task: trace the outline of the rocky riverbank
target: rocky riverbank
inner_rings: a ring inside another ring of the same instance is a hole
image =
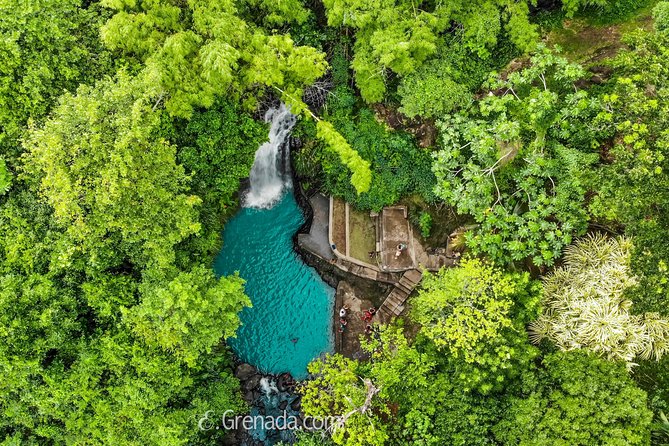
[[[238,363],[235,369],[235,376],[240,380],[242,395],[249,407],[249,415],[262,420],[289,420],[294,420],[295,425],[302,426],[304,422],[304,418],[301,412],[301,396],[295,390],[297,382],[287,373],[276,375],[264,374],[248,363]],[[263,422],[259,422],[251,429],[245,429],[241,426],[234,430],[229,431],[225,438],[224,445],[237,446],[264,446],[273,445],[282,441],[290,444],[295,438],[292,429],[267,429]]]

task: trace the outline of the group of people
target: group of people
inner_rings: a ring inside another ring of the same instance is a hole
[[[372,330],[372,326],[371,323],[376,312],[376,308],[372,307],[367,310],[366,309],[361,317],[361,319],[368,324],[365,326],[365,334],[371,334]],[[346,318],[348,314],[349,308],[346,304],[339,310],[340,324],[339,329],[339,333],[343,333],[346,327],[348,322]]]

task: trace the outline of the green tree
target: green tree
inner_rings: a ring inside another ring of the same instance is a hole
[[[334,128],[329,122],[320,120],[317,124],[317,136],[328,144],[339,156],[342,163],[352,171],[351,183],[358,193],[366,192],[370,189],[371,178],[370,163],[359,155]]]
[[[248,176],[258,147],[267,137],[267,127],[255,120],[238,105],[235,105],[230,101],[220,99],[208,110],[196,109],[190,119],[171,118],[167,113],[162,113],[162,126],[160,134],[177,147],[177,160],[184,168],[189,178],[191,192],[202,199],[202,204],[196,208],[201,227],[198,237],[192,237],[182,244],[177,254],[179,265],[189,266],[193,264],[208,263],[210,258],[220,251],[224,217],[236,210],[240,181]]]
[[[177,355],[149,346],[120,324],[121,307],[134,305],[138,301],[136,280],[130,274],[98,275],[91,277],[73,267],[66,272],[50,270],[48,260],[20,266],[44,271],[22,274],[18,268],[6,273],[17,250],[37,251],[51,258],[49,241],[59,237],[50,229],[44,245],[36,247],[24,240],[9,244],[6,239],[0,243],[3,272],[0,276],[0,369],[4,372],[0,387],[0,437],[13,439],[20,444],[66,444],[181,445],[197,438],[196,416],[207,410],[243,410],[238,381],[231,375],[227,353],[216,347],[209,355],[204,351],[190,368]],[[2,239],[18,236],[27,239],[32,231],[23,226],[22,232],[2,231]],[[29,225],[41,232],[45,230],[38,218],[32,218]],[[13,226],[5,213],[0,220],[3,229]],[[171,300],[173,296],[163,293],[164,299]],[[29,215],[35,211],[27,209],[22,214]],[[219,317],[219,327],[226,320]]]
[[[396,92],[401,97],[401,106],[399,111],[410,117],[418,116],[437,119],[448,113],[468,108],[473,98],[473,94],[479,91],[482,85],[488,78],[491,72],[505,67],[518,51],[512,45],[505,41],[498,42],[493,51],[495,57],[483,59],[473,54],[471,50],[461,44],[458,36],[445,38],[444,46],[448,47],[448,51],[443,51],[419,67],[416,71],[401,78]]]
[[[653,10],[654,27],[657,32],[664,32],[669,30],[669,2],[665,1],[661,1],[656,4]]]
[[[143,283],[140,289],[142,295],[141,303],[123,312],[124,318],[133,332],[146,341],[150,345],[156,345],[170,352],[192,366],[203,352],[209,353],[221,339],[234,336],[239,323],[238,314],[244,306],[251,306],[250,299],[244,295],[243,280],[238,277],[217,279],[210,268],[196,267],[192,271],[180,273],[168,283]]]
[[[200,199],[189,192],[188,177],[176,160],[177,150],[162,137],[161,114],[147,97],[143,83],[122,73],[117,78],[100,81],[95,87],[81,86],[76,95],[66,94],[45,124],[32,128],[25,142],[25,166],[20,166],[17,184],[0,207],[0,367],[4,377],[0,389],[0,436],[19,444],[59,445],[64,444],[176,445],[197,444],[202,438],[196,421],[205,411],[244,410],[237,379],[232,376],[229,353],[219,344],[238,329],[238,310],[249,302],[238,277],[216,278],[211,270],[192,261],[182,270],[177,262],[177,252],[187,259],[187,239],[196,237],[201,224],[196,206]]]
[[[608,132],[604,150],[607,162],[599,167],[594,186],[598,193],[589,206],[593,214],[601,220],[611,220],[624,224],[626,234],[633,237],[635,250],[632,256],[632,270],[640,281],[633,294],[639,310],[666,313],[666,300],[669,293],[667,271],[669,267],[669,249],[665,241],[669,226],[669,213],[666,204],[669,200],[669,135],[666,130],[669,126],[669,64],[669,35],[665,32],[648,32],[638,31],[625,38],[630,50],[622,52],[614,61],[614,75],[610,82],[610,90],[602,95],[602,110],[597,120]]]
[[[498,402],[496,396],[483,396],[476,392],[471,392],[455,377],[460,371],[454,363],[421,334],[413,343],[409,342],[401,329],[393,327],[383,327],[379,334],[363,342],[363,349],[370,354],[369,374],[380,387],[379,397],[390,410],[391,418],[386,421],[391,433],[391,444],[412,445],[455,445],[466,446],[491,444],[490,429],[498,416],[496,409]]]
[[[310,17],[310,10],[306,8],[302,0],[287,0],[283,1],[261,0],[245,0],[241,2],[247,8],[254,9],[253,18],[256,20],[260,20],[269,27],[276,27],[288,24],[297,25],[303,24]]]
[[[431,342],[420,336],[414,343],[410,343],[399,328],[383,326],[373,337],[363,341],[362,345],[369,358],[367,362],[355,362],[336,355],[323,362],[314,362],[311,366],[316,374],[314,380],[307,381],[302,389],[304,413],[336,417],[341,423],[336,425],[331,437],[337,445],[412,445],[435,446],[447,444],[456,446],[493,445],[491,429],[499,417],[497,408],[502,402],[495,396],[467,392],[453,376],[455,371]],[[367,383],[373,384],[374,392],[370,395]],[[343,421],[344,414],[351,414]],[[359,409],[366,407],[364,414]]]
[[[120,264],[127,258],[137,265],[151,265],[158,269],[169,267],[174,261],[174,246],[189,236],[198,233],[200,225],[196,218],[195,208],[201,201],[198,197],[187,193],[187,177],[182,166],[176,164],[176,148],[157,136],[160,119],[143,93],[145,86],[122,74],[115,80],[100,81],[96,87],[81,86],[76,96],[67,93],[44,127],[33,130],[25,143],[29,173],[40,182],[40,188],[48,203],[53,207],[56,220],[62,225],[69,240],[60,259],[61,266],[67,269],[75,252],[82,251],[89,255],[90,267],[102,269]]]
[[[435,343],[438,348],[444,349],[461,364],[459,376],[465,388],[476,388],[485,393],[500,385],[508,377],[516,376],[538,353],[528,342],[524,326],[535,317],[538,311],[539,291],[538,284],[530,280],[528,274],[506,274],[477,259],[465,260],[456,268],[443,269],[435,275],[428,274],[423,278],[422,287],[418,294],[412,301],[412,318],[422,326],[421,332]]]
[[[0,6],[0,14],[3,19],[0,23],[0,120],[0,154],[7,155],[10,162],[20,153],[19,140],[29,119],[38,120],[44,117],[59,95],[65,90],[74,91],[79,83],[92,82],[96,76],[106,72],[111,64],[109,54],[102,49],[96,31],[104,18],[95,2],[89,2],[85,8],[80,0],[5,0]]]
[[[379,390],[370,378],[362,378],[357,374],[360,366],[357,362],[344,357],[336,353],[322,361],[318,360],[311,363],[308,368],[314,378],[307,381],[301,390],[303,394],[302,409],[305,415],[316,417],[337,416],[337,421],[333,427],[332,436],[335,443],[350,445],[382,445],[389,439],[387,430],[375,408],[379,408],[378,402],[375,397]]]
[[[512,42],[523,50],[530,49],[537,37],[534,27],[528,21],[528,3],[520,2],[511,4],[497,1],[479,1],[474,3],[452,2],[446,4],[421,1],[387,0],[372,3],[359,0],[325,0],[328,25],[350,27],[356,31],[356,41],[351,66],[355,73],[355,81],[363,99],[369,103],[382,101],[386,90],[386,79],[393,73],[402,76],[409,75],[439,51],[446,52],[450,51],[441,35],[455,24],[456,32],[463,45],[481,58],[487,58],[503,32],[507,33]]]
[[[359,193],[368,190],[370,175],[368,165],[333,128],[329,123],[321,121],[311,112],[302,100],[304,89],[324,74],[327,67],[324,54],[312,47],[295,45],[289,34],[268,33],[242,17],[236,5],[231,2],[219,3],[203,0],[195,0],[186,3],[163,0],[138,4],[108,0],[103,4],[118,11],[102,29],[103,40],[110,47],[138,57],[146,65],[140,75],[144,80],[147,93],[158,104],[162,101],[171,116],[190,118],[196,107],[211,108],[219,95],[235,101],[240,100],[249,108],[256,106],[259,100],[278,92],[282,101],[289,105],[293,113],[315,118],[318,122],[318,135],[352,172],[351,182]],[[267,8],[272,11],[264,20],[277,24],[287,21],[301,21],[304,10],[298,3],[249,1],[247,6]]]
[[[282,100],[294,106],[295,113],[302,106],[300,100],[304,87],[311,84],[324,73],[326,66],[323,53],[306,46],[296,46],[288,34],[266,34],[264,30],[243,19],[236,5],[232,2],[219,3],[202,0],[183,2],[164,0],[152,2],[130,3],[108,0],[103,3],[117,12],[102,29],[103,40],[107,46],[136,56],[147,65],[142,75],[150,79],[150,92],[155,99],[164,100],[166,109],[175,116],[190,117],[195,106],[211,107],[217,95],[225,95],[235,99],[242,98],[252,104],[268,88],[281,92]],[[250,2],[250,6],[261,5],[278,13],[265,19],[277,23],[303,9],[291,7],[296,3],[279,5],[271,2]]]
[[[7,164],[4,158],[0,157],[0,195],[7,193],[11,186],[12,182],[13,175],[11,173],[8,169]]]
[[[530,67],[510,74],[506,79],[494,79],[490,85],[491,91],[469,111],[443,117],[440,124],[443,148],[436,155],[433,169],[437,177],[436,194],[461,213],[472,215],[479,227],[467,233],[467,245],[476,253],[485,253],[497,262],[521,261],[529,257],[535,265],[552,265],[573,236],[584,234],[588,219],[585,198],[588,167],[597,161],[597,156],[589,148],[602,130],[590,121],[598,111],[598,102],[575,87],[575,82],[584,76],[583,69],[554,54],[545,48],[541,48],[530,60]]]
[[[652,415],[646,406],[646,393],[636,387],[628,375],[623,364],[610,362],[581,352],[567,352],[548,355],[543,360],[544,367],[536,388],[521,397],[511,397],[503,419],[494,429],[497,440],[504,445],[535,446],[544,445],[649,445]]]
[[[438,117],[468,105],[472,99],[467,87],[456,82],[451,78],[442,74],[440,65],[428,63],[419,69],[419,75],[405,77],[398,90],[398,94],[402,97],[402,106],[399,110],[407,116],[413,118],[417,116],[428,118]]]
[[[316,163],[320,175],[322,175],[325,189],[332,195],[341,197],[359,208],[378,211],[384,206],[395,204],[403,197],[414,194],[421,195],[427,202],[435,202],[432,190],[435,179],[431,171],[431,161],[430,152],[417,146],[415,139],[405,132],[392,130],[378,122],[372,110],[365,108],[354,114],[341,110],[324,117],[333,124],[346,141],[350,141],[353,152],[358,154],[362,164],[369,167],[359,176],[368,186],[366,193],[359,193],[349,178],[348,170],[342,163],[339,157],[332,151],[322,151],[313,157],[312,163]]]

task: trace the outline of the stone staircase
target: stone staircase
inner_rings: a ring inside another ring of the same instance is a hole
[[[400,315],[405,308],[404,304],[409,296],[422,278],[422,272],[415,269],[405,271],[399,281],[394,284],[394,287],[388,295],[379,309],[377,313],[379,317],[385,320],[389,320],[396,316]]]

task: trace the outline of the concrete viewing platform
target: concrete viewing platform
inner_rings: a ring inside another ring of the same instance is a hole
[[[457,256],[450,252],[448,246],[427,250],[415,234],[408,218],[407,206],[394,206],[384,207],[380,213],[358,211],[342,200],[329,197],[328,238],[332,251],[337,258],[351,264],[382,273],[401,273],[405,271],[418,269],[432,271],[436,271],[443,267],[453,266],[457,261]]]
[[[380,213],[371,213],[355,210],[346,202],[316,193],[309,200],[314,213],[309,233],[298,234],[297,241],[300,248],[328,263],[341,272],[392,287],[379,299],[375,298],[378,309],[371,323],[388,323],[404,311],[407,300],[422,279],[423,271],[430,270],[434,271],[457,263],[457,255],[447,252],[447,247],[434,249],[429,252],[423,247],[420,239],[415,236],[408,217],[408,209],[404,206],[385,207]],[[337,288],[333,318],[335,329],[335,349],[350,357],[358,357],[363,354],[360,348],[360,335],[370,335],[365,331],[367,324],[360,316],[373,305],[369,297],[342,279]],[[348,324],[340,331],[338,312],[344,305],[349,308]]]
[[[328,235],[329,219],[329,199],[321,194],[316,194],[309,199],[313,212],[313,218],[309,234],[298,234],[298,244],[303,248],[313,253],[326,260],[331,261],[337,258],[332,250]]]
[[[436,271],[443,267],[454,266],[459,257],[450,253],[448,247],[426,250],[415,236],[407,215],[407,208],[403,206],[386,207],[379,213],[368,213],[355,210],[342,200],[315,194],[309,200],[314,214],[309,234],[298,234],[297,241],[299,246],[335,266],[343,271],[359,277],[389,284],[396,284],[406,271]]]
[[[297,241],[300,248],[330,265],[340,272],[375,282],[386,287],[382,295],[370,300],[370,296],[344,280],[339,281],[335,297],[334,319],[335,335],[335,350],[347,356],[361,359],[364,355],[360,347],[360,335],[369,336],[367,325],[388,323],[404,312],[406,301],[420,282],[425,270],[435,270],[456,264],[458,256],[448,251],[448,247],[432,249],[428,252],[422,245],[421,240],[415,236],[408,217],[408,209],[404,206],[385,207],[380,213],[369,213],[356,210],[342,200],[315,194],[308,200],[314,213],[309,233],[298,234]],[[376,304],[378,308],[372,322],[365,322],[362,317],[365,311]],[[339,310],[345,306],[349,308],[345,327],[340,329]]]

